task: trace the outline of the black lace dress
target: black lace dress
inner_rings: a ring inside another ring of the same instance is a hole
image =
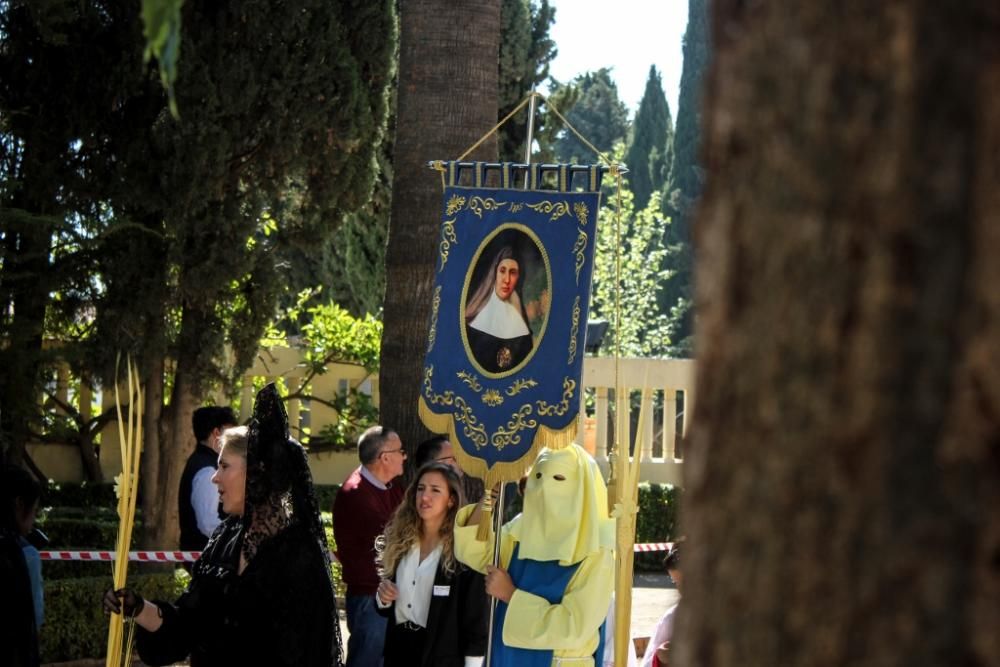
[[[302,523],[295,522],[271,538],[262,541],[242,574],[237,574],[243,530],[239,517],[230,517],[219,526],[193,570],[189,588],[174,604],[156,601],[163,613],[163,625],[155,632],[147,632],[136,626],[137,648],[143,661],[151,665],[164,665],[183,660],[190,654],[192,667],[266,665],[327,666],[339,664],[335,604],[329,575],[323,569],[329,566],[316,545],[316,539]]]

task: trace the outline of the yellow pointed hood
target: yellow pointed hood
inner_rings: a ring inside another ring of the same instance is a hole
[[[607,489],[597,464],[589,454],[575,443],[557,450],[543,449],[530,470],[524,493],[523,512],[508,525],[509,532],[519,544],[519,557],[539,561],[558,561],[562,566],[577,563],[602,547],[613,549],[615,524],[608,514]]]

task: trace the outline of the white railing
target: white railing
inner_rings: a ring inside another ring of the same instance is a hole
[[[600,465],[606,470],[613,437],[616,415],[614,395],[617,375],[624,391],[629,392],[629,440],[633,429],[641,429],[641,480],[680,484],[683,453],[677,446],[686,430],[694,398],[694,361],[623,358],[616,363],[611,357],[585,357],[583,371],[583,389],[577,441],[592,452]],[[265,381],[279,381],[292,390],[297,389],[306,375],[299,350],[287,347],[273,347],[260,350],[254,364],[243,377],[240,417],[250,416],[255,387]],[[376,404],[379,397],[378,377],[355,365],[331,364],[326,372],[311,379],[308,393],[320,397],[331,397],[354,388],[371,395]],[[68,366],[60,365],[54,373],[52,390],[59,401],[72,406],[87,418],[113,406],[113,391],[93,393],[85,383],[72,381]],[[80,481],[84,476],[76,448],[68,445],[29,445],[29,451],[44,471],[58,481]],[[317,433],[338,419],[335,410],[316,401],[292,399],[287,404],[292,434],[301,438],[306,432]],[[311,457],[316,481],[320,483],[338,483],[358,464],[355,453],[319,453]],[[112,420],[100,434],[103,473],[106,480],[118,473],[117,425]],[[648,386],[653,390],[640,412],[642,388]],[[222,396],[216,396],[216,403],[226,399]],[[644,422],[637,423],[641,411]]]
[[[587,357],[584,362],[583,377],[584,394],[578,433],[578,443],[591,450],[599,464],[606,469],[614,438],[616,413],[614,392],[618,382],[630,398],[628,434],[629,442],[634,440],[634,430],[641,430],[640,477],[642,481],[663,482],[681,485],[682,453],[678,445],[687,428],[694,399],[694,360],[642,359],[631,358],[615,360],[608,357]],[[646,386],[653,391],[643,399],[641,390]],[[640,414],[644,421],[638,423]]]

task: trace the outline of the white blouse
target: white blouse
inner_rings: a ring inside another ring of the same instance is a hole
[[[432,596],[435,576],[442,553],[442,548],[440,544],[420,562],[420,546],[416,543],[400,561],[396,569],[396,584],[399,594],[395,602],[395,619],[397,624],[408,621],[425,628]]]

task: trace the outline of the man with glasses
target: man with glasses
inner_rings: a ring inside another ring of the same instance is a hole
[[[461,476],[463,472],[456,459],[453,447],[449,441],[445,436],[434,436],[418,445],[414,458],[414,471],[418,470],[424,465],[430,462],[439,462],[450,466]]]
[[[377,613],[374,595],[380,582],[375,563],[375,541],[402,499],[405,490],[401,477],[406,456],[401,440],[396,432],[384,426],[372,426],[361,435],[358,442],[360,465],[346,480],[336,496],[333,506],[333,524],[338,558],[342,565],[342,577],[346,587],[346,611],[348,631],[347,667],[381,667],[387,619]]]
[[[482,497],[484,493],[484,486],[482,480],[465,475],[456,457],[454,448],[446,436],[437,435],[421,443],[415,451],[413,473],[429,462],[439,462],[450,466],[457,472],[461,480],[466,501],[471,504],[477,503]],[[511,507],[508,501],[507,507]]]

